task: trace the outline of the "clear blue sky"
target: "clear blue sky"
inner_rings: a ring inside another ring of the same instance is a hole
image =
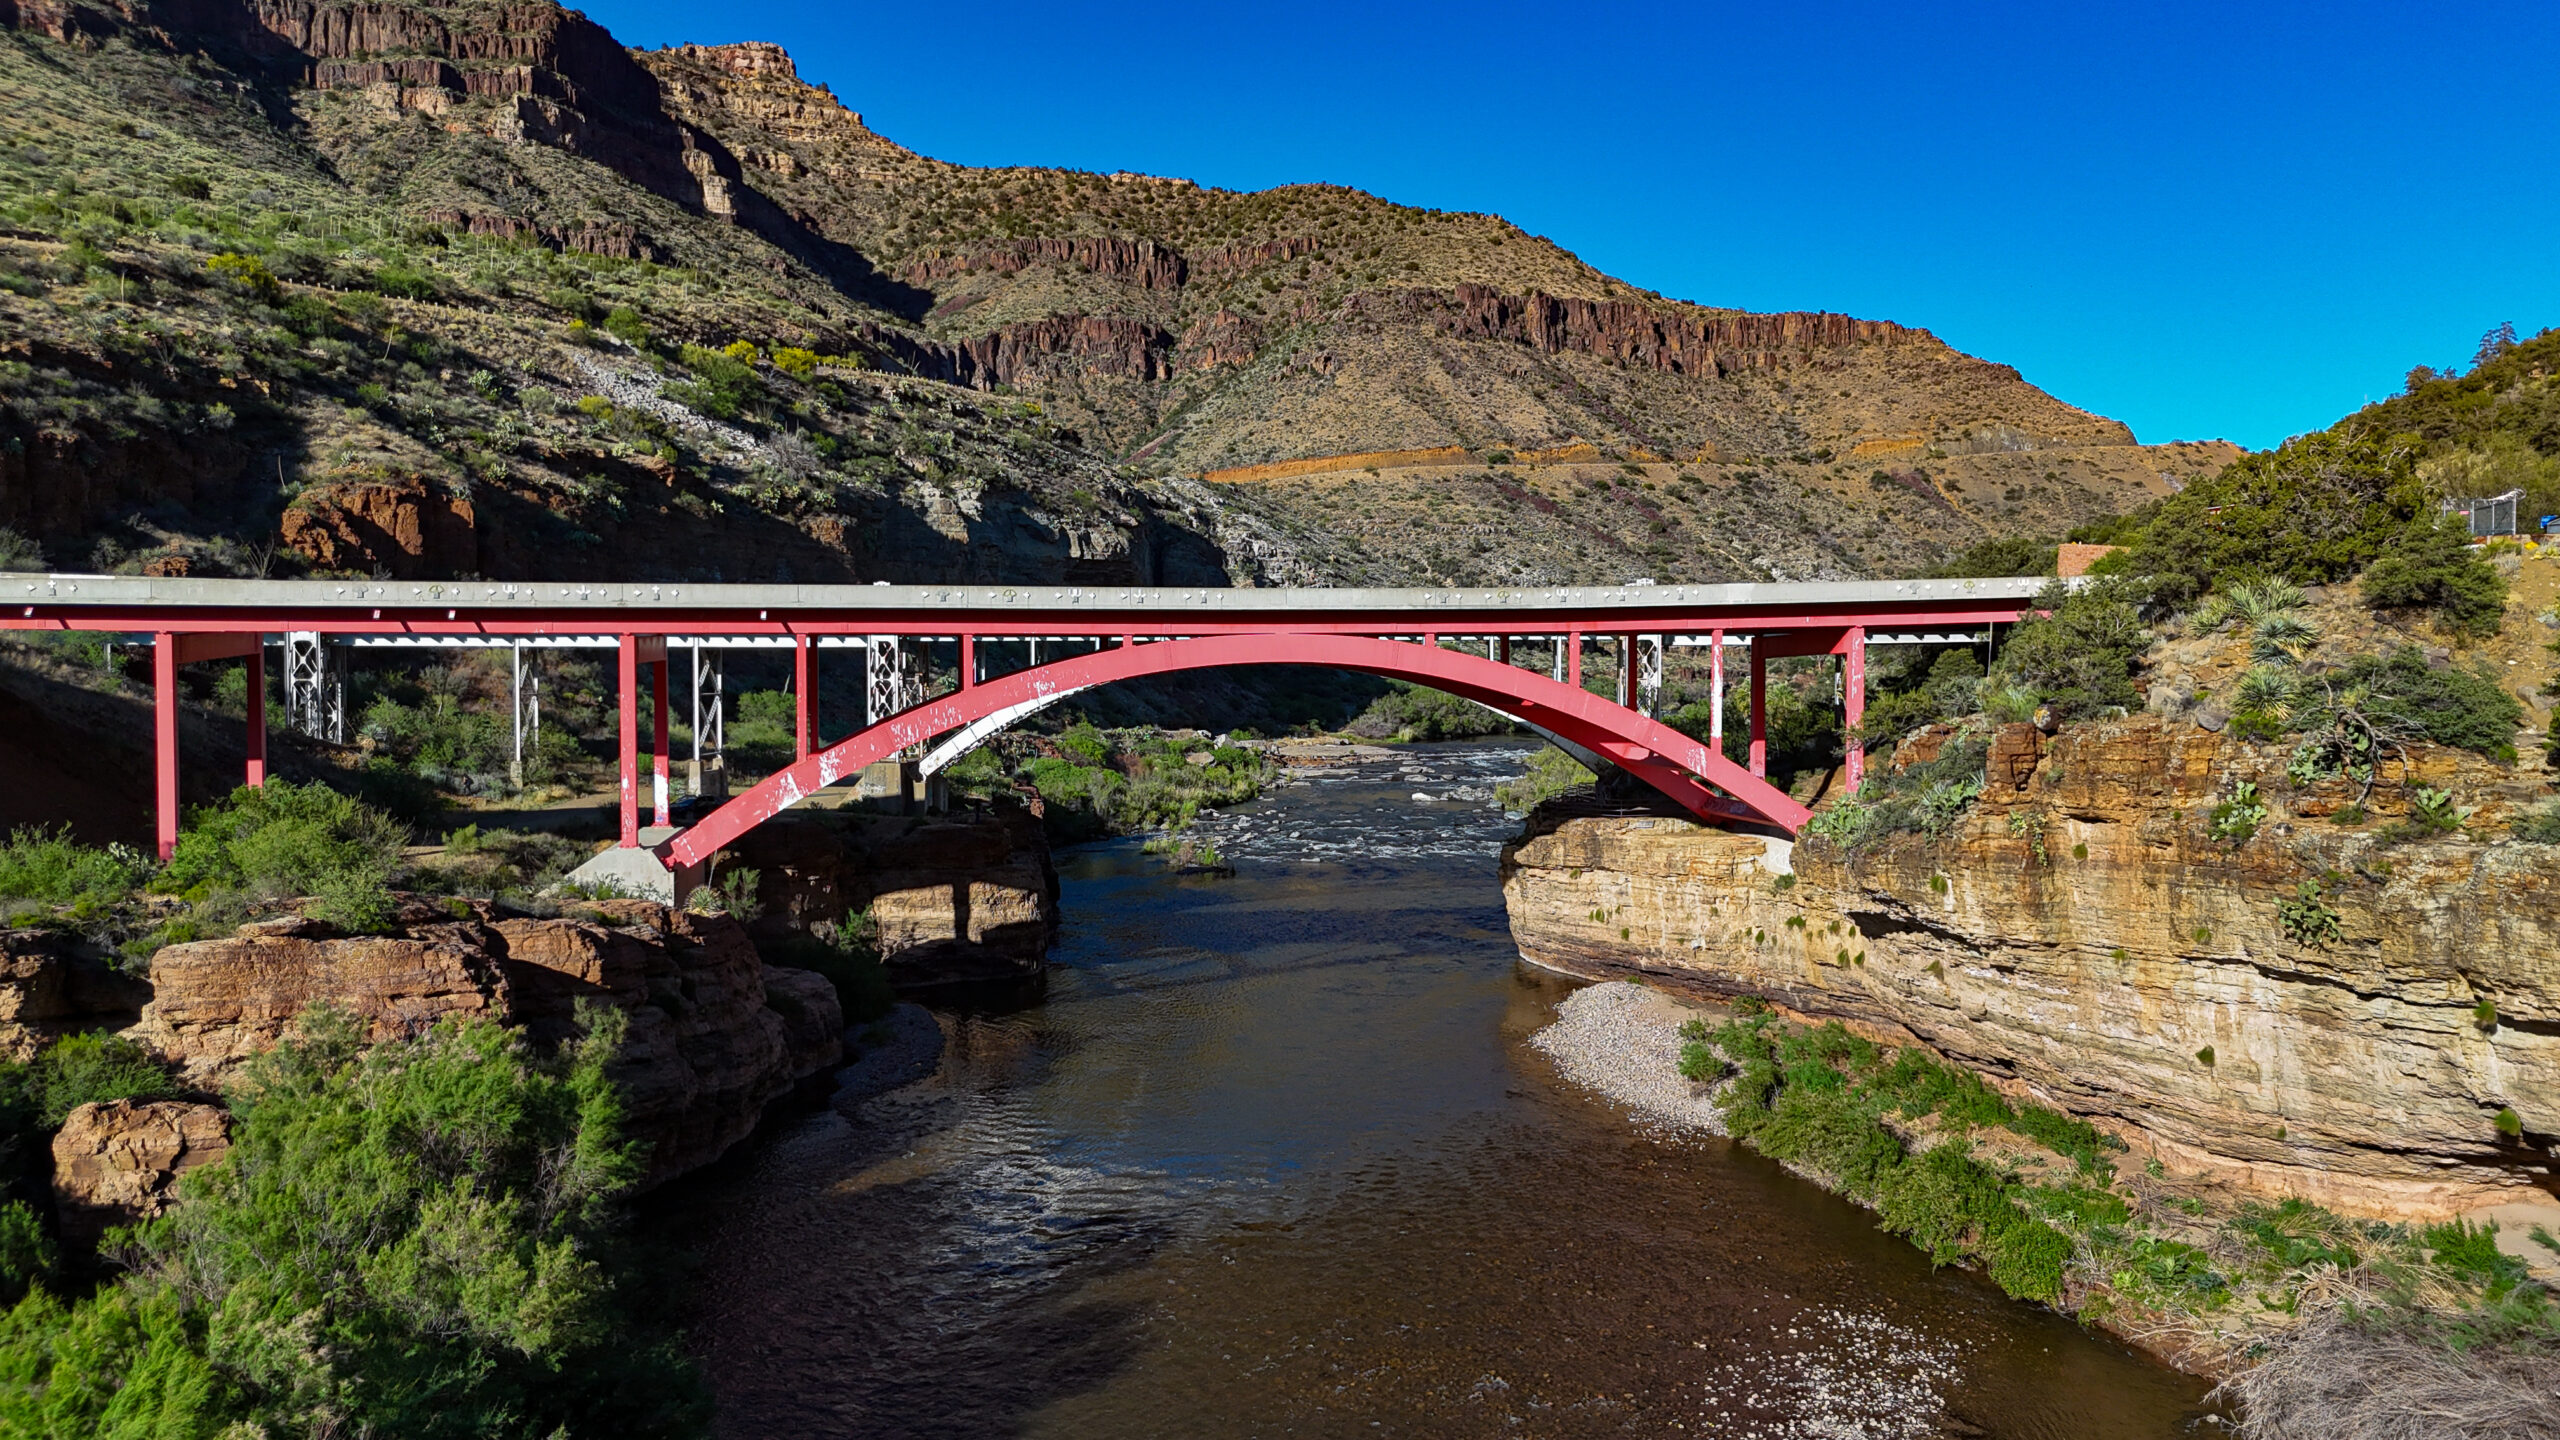
[[[1923,326],[2074,403],[2130,422],[2144,441],[2220,437],[2264,447],[2394,391],[2412,364],[2467,363],[2483,330],[2510,319],[2524,335],[2560,322],[2560,131],[2547,114],[2560,85],[2560,6],[2480,0],[2462,7],[2402,4],[1522,4],[1042,5],[693,4],[616,0],[588,10],[627,44],[774,40],[890,139],[952,162],[1146,171],[1239,190],[1307,180],[1349,184],[1406,204],[1497,212],[1634,284],[1710,305],[1836,311]]]

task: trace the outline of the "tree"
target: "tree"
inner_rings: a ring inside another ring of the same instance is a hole
[[[2493,362],[2515,347],[2519,343],[2517,333],[2512,321],[2507,321],[2485,333],[2475,353],[2473,364],[2475,369]]]
[[[1993,680],[2030,689],[2062,721],[2092,718],[2112,708],[2132,708],[2140,699],[2130,679],[2136,660],[2151,641],[2125,582],[2110,579],[2070,592],[2056,580],[2035,602],[2044,615],[2021,622],[2002,646],[1990,672]]]
[[[2301,583],[2331,583],[2348,578],[2397,542],[2414,520],[2434,514],[2433,499],[2417,475],[2413,449],[2362,433],[2318,432],[2289,441],[2276,451],[2250,455],[2160,503],[2147,515],[2126,556],[2111,568],[2121,574],[2151,577],[2158,598],[2180,603],[2237,580],[2279,576]]]
[[[2483,638],[2496,634],[2502,625],[2508,584],[2494,567],[2473,556],[2466,523],[2451,517],[2413,525],[2404,534],[2399,547],[2375,560],[2362,579],[2362,595],[2375,608],[2417,608],[2432,612],[2444,628],[2460,637]]]

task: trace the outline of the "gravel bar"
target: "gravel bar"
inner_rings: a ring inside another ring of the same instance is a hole
[[[1638,1121],[1690,1133],[1726,1134],[1721,1114],[1712,1103],[1709,1086],[1691,1083],[1678,1073],[1681,1025],[1699,1014],[1651,988],[1628,982],[1603,982],[1580,989],[1562,1001],[1556,1022],[1530,1036],[1530,1044],[1553,1058],[1566,1078],[1633,1112]]]

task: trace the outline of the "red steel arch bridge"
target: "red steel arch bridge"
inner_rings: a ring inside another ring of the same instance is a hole
[[[0,628],[100,632],[150,649],[155,680],[157,833],[165,857],[179,824],[178,666],[237,657],[248,665],[247,783],[265,780],[267,652],[278,651],[290,725],[343,741],[344,655],[369,649],[488,648],[516,653],[518,734],[539,705],[539,678],[526,685],[526,657],[558,649],[612,650],[618,661],[622,845],[643,845],[643,773],[656,826],[670,822],[670,672],[689,659],[693,744],[720,743],[720,656],[735,650],[787,650],[794,666],[799,754],[793,763],[678,829],[644,836],[683,887],[725,843],[881,758],[912,754],[931,775],[1006,727],[1089,688],[1141,677],[1236,665],[1318,665],[1410,681],[1476,701],[1529,725],[1586,761],[1615,765],[1704,820],[1798,829],[1808,811],[1765,780],[1765,666],[1780,656],[1840,656],[1846,719],[1853,732],[1863,708],[1865,655],[1873,644],[1972,641],[2027,612],[2049,579],[2032,578],[1815,583],[1403,589],[1264,589],[1035,585],[846,585],[346,580],[285,581],[67,575],[0,575]],[[1706,650],[1719,732],[1702,744],[1657,719],[1664,655],[1673,648]],[[857,652],[866,677],[864,726],[832,743],[819,738],[813,704],[817,667],[828,650]],[[1727,669],[1737,666],[1751,696],[1749,761],[1728,761],[1719,743]],[[1596,646],[1616,659],[1616,695],[1585,691],[1582,660]],[[1846,762],[1854,786],[1863,760],[1854,744]]]

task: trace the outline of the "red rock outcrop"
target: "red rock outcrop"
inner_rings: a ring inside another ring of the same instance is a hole
[[[517,216],[445,210],[426,212],[426,220],[466,234],[530,242],[550,248],[626,260],[653,261],[661,257],[659,249],[629,223],[586,221],[576,226],[543,223]]]
[[[284,545],[307,559],[317,569],[369,573],[379,568],[398,580],[484,572],[477,515],[471,500],[443,493],[422,480],[322,484],[304,491],[283,515],[279,529]]]
[[[54,1167],[52,1187],[63,1238],[78,1247],[94,1246],[106,1229],[136,1224],[166,1212],[177,1200],[177,1182],[186,1172],[218,1161],[229,1151],[228,1116],[219,1106],[179,1101],[120,1101],[87,1103],[73,1109],[51,1144]]]
[[[1757,994],[1804,1016],[1841,1019],[1884,1037],[1920,1043],[2125,1138],[2134,1152],[2265,1195],[2301,1195],[2351,1212],[2434,1217],[2539,1192],[2560,1146],[2560,846],[2487,842],[2539,787],[2537,779],[2457,751],[2425,748],[2367,802],[2376,820],[2352,828],[2330,824],[2344,781],[2295,790],[2285,780],[2287,752],[2153,716],[2063,731],[2033,760],[2031,741],[2003,733],[2004,772],[1944,839],[1907,834],[1851,855],[1818,838],[1795,844],[1706,828],[1677,819],[1541,812],[1503,860],[1513,932],[1528,959],[1584,975],[1638,975],[1711,994]],[[2405,814],[2414,786],[2454,790],[2481,834],[2386,845],[2378,821]],[[2248,780],[2271,810],[2256,835],[2237,846],[2206,832],[2211,809]]]
[[[1888,322],[1859,320],[1845,315],[1797,312],[1766,314],[1678,309],[1639,302],[1561,298],[1538,292],[1514,297],[1480,284],[1461,284],[1450,294],[1436,321],[1440,332],[1453,338],[1510,341],[1547,353],[1574,352],[1673,373],[1712,376],[1747,370],[1776,370],[1803,363],[1815,352],[1868,344],[1894,344],[1927,339],[1926,333]]]
[[[962,275],[981,272],[1008,275],[1040,265],[1072,265],[1104,277],[1129,281],[1144,289],[1166,291],[1180,288],[1188,277],[1188,266],[1181,252],[1153,241],[1104,236],[1023,238],[1006,245],[958,255],[929,254],[909,262],[899,274],[909,284],[928,287]]]
[[[319,921],[290,918],[245,925],[232,937],[163,947],[151,960],[152,999],[129,1034],[175,1064],[188,1082],[212,1088],[248,1057],[273,1047],[306,1009],[326,1003],[354,1013],[374,1041],[402,1038],[450,1016],[504,1017],[508,1008],[507,980],[492,952],[500,941],[478,920],[413,925],[398,936],[342,936]]]

